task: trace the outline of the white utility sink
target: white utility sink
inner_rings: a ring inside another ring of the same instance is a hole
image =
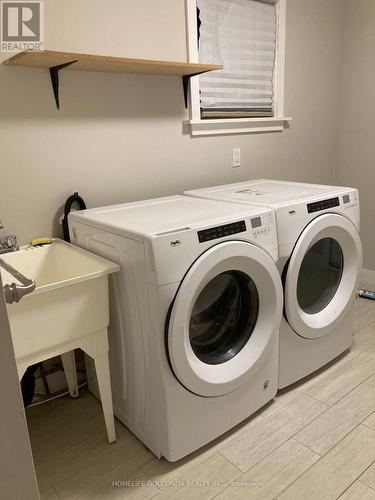
[[[0,266],[4,289],[13,290],[18,301],[17,288],[29,280],[34,280],[36,284],[35,290],[24,296],[20,302],[7,304],[12,337],[19,378],[21,379],[28,366],[55,356],[61,355],[70,394],[74,397],[78,396],[78,387],[74,356],[74,349],[79,348],[92,358],[94,362],[109,442],[115,442],[115,431],[108,354],[108,338],[107,329],[109,322],[108,275],[120,269],[118,265],[59,239],[54,239],[52,244],[41,247],[25,247],[16,252],[0,255],[4,266],[11,266],[11,272],[21,280],[18,286],[14,277]]]
[[[36,288],[30,295],[26,295],[18,304],[7,305],[16,360],[26,368],[35,354],[55,346],[57,350],[59,345],[107,328],[109,322],[108,303],[108,275],[119,270],[118,265],[59,239],[54,239],[52,244],[39,247],[25,247],[16,252],[0,255],[3,260],[25,276],[36,282]],[[14,282],[14,277],[6,271],[0,268],[4,285]]]

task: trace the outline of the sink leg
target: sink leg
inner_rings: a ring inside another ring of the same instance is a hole
[[[62,362],[67,382],[70,395],[73,399],[79,396],[78,384],[76,367],[74,354],[74,350],[68,352],[61,355]]]
[[[94,357],[94,361],[100,396],[102,405],[109,443],[115,442],[116,440],[112,398],[109,366],[108,351],[103,355]]]

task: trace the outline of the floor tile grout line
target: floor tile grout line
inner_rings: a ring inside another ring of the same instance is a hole
[[[364,485],[368,487],[375,492],[375,488],[374,488],[361,480],[360,478],[362,476],[358,476],[360,477],[357,480],[357,481]]]
[[[301,384],[301,388],[302,394],[308,395],[310,397],[321,403],[322,403],[329,407],[333,406],[335,404],[343,398],[348,394],[354,390],[357,386],[352,389],[351,391],[340,398],[332,404],[330,404],[325,401],[323,401],[318,398],[317,397],[310,394],[305,390],[303,388],[303,384]],[[352,359],[355,359],[360,353],[359,351],[349,350],[348,355],[352,353],[354,355]],[[316,377],[327,373],[326,368],[325,370],[323,366],[321,369],[322,370],[318,375],[317,373]],[[313,376],[305,383],[308,383],[314,381],[314,376]],[[345,360],[346,363],[348,361],[343,358],[338,361],[338,363]],[[335,367],[338,365],[332,365],[330,367]],[[373,374],[368,377],[369,379]],[[361,381],[358,385],[360,385]]]
[[[352,359],[355,359],[360,353],[360,351],[356,351],[349,348],[347,353],[344,357],[343,353],[334,359],[324,365],[320,368],[309,375],[306,376],[307,380],[305,382],[301,381],[297,381],[297,388],[300,388],[302,394],[305,394],[328,406],[333,406],[326,402],[321,400],[316,397],[311,395],[307,392],[303,388],[305,384],[309,384],[311,382],[315,382],[320,375],[325,375],[329,368],[337,367],[339,363],[343,362],[347,362],[349,361],[345,358],[351,354],[353,354]],[[316,373],[317,370],[320,373]],[[326,365],[330,365],[329,367]]]
[[[291,439],[294,439],[294,436],[303,429],[311,423],[321,415],[325,413],[329,408],[327,405],[313,398],[310,398],[328,407],[321,413],[314,418],[305,425],[296,431],[295,433],[290,436],[264,456],[261,460],[254,464],[248,469],[244,471],[243,472],[241,468],[240,470],[244,473],[243,474],[247,473],[250,469],[266,458],[275,451],[281,446]],[[223,455],[228,461],[238,468],[239,468],[237,465],[232,462],[229,458],[224,455]],[[306,396],[306,395],[302,393],[295,399],[298,399],[303,396]],[[297,400],[293,400],[290,404],[291,406]],[[290,405],[288,405],[283,408],[279,410],[282,410],[286,409],[286,408]],[[218,451],[222,454],[222,449]],[[301,443],[296,439],[294,440],[298,441],[300,444],[304,445]],[[313,453],[315,453],[320,456],[320,455],[315,452]],[[307,396],[310,397],[308,394]],[[233,436],[236,437],[238,436]]]
[[[328,411],[330,407],[320,401],[315,399],[315,401],[325,405],[326,407],[327,408],[318,415],[304,425],[298,430],[293,434],[289,437],[293,439],[295,435],[304,429],[309,425],[312,423],[322,415]],[[307,394],[303,394],[310,397],[312,397]],[[314,399],[313,397],[312,399]]]
[[[66,452],[75,446],[81,444],[90,439],[90,436],[87,436],[82,439],[79,439],[70,444],[64,448],[60,449],[56,455],[47,459],[41,461],[36,462],[34,457],[34,461],[36,465],[36,467],[41,466],[49,462],[54,460],[59,457],[59,455]],[[50,435],[46,435],[41,439],[47,438],[51,439],[51,433],[52,435],[56,432],[55,431],[50,433]],[[95,443],[102,439],[100,436],[93,440],[94,444]],[[103,436],[106,436],[104,429],[103,432],[104,432]],[[133,438],[135,438],[134,434],[133,436],[132,434]],[[32,446],[32,450],[33,452],[33,448]],[[27,416],[26,419],[27,421]]]
[[[353,331],[353,338],[354,338],[362,333],[367,329],[371,329],[375,328],[375,322],[373,322],[365,326],[359,330],[355,331]]]
[[[318,455],[322,458],[324,457],[331,451],[343,440],[350,434],[361,426],[365,426],[366,428],[372,430],[375,434],[375,429],[374,429],[363,423],[368,417],[367,415],[360,423],[359,423],[350,430],[346,435],[342,437],[328,450],[322,455],[309,447],[309,446],[304,443],[300,441],[295,437],[298,432],[294,435],[292,437],[301,444],[305,446]],[[375,411],[370,414],[371,416]],[[324,411],[322,414],[325,413]]]
[[[228,485],[226,486],[211,498],[211,500],[215,499],[216,498],[231,486],[231,484],[234,480],[238,480],[242,478],[246,473],[247,472],[244,472],[235,464],[228,458],[223,455],[222,454],[220,450],[219,451],[220,455],[230,463],[238,469],[238,470],[241,474],[236,478],[230,481]]]
[[[337,500],[343,496],[348,489],[352,487],[355,482],[358,481],[360,476],[358,476],[358,477],[354,479],[352,483],[348,485],[348,487],[344,489],[342,493],[337,497],[334,499]]]
[[[216,498],[226,490],[230,487],[231,487],[229,483],[228,485],[223,488],[223,489],[219,491],[212,497],[209,498],[212,500]]]
[[[210,455],[200,462],[192,466],[193,469],[196,466],[200,466],[205,463],[213,457],[214,455],[219,454],[224,458],[225,459],[238,469],[232,462],[222,455],[221,455],[220,450],[216,450],[218,451],[213,451]],[[155,460],[155,455],[150,461],[141,466],[142,471],[145,476],[151,481],[152,481],[159,490],[161,492],[167,491],[164,489],[159,488],[155,482],[143,469],[145,466]],[[173,480],[177,481],[182,478],[184,472],[183,472],[178,476]]]
[[[53,490],[56,494],[59,500],[64,500],[62,498],[59,494],[55,488],[53,488]]]
[[[156,492],[155,493],[155,494],[150,497],[148,497],[148,500],[156,499],[160,497],[162,495],[163,491],[164,490],[160,490],[160,488],[156,485],[155,485],[153,481],[154,486],[156,487],[158,491]],[[138,468],[136,472],[140,471],[139,470]]]
[[[315,453],[322,457],[335,447],[338,443],[348,435],[355,429],[361,425],[363,425],[372,430],[375,431],[375,430],[364,423],[365,420],[370,416],[375,413],[375,409],[360,422],[355,426],[333,446],[322,455],[305,443],[299,440],[296,436],[298,433],[311,424],[317,419],[321,416],[325,414],[330,408],[332,408],[350,394],[362,384],[367,385],[365,382],[363,382],[357,386],[345,396],[339,400],[333,405],[319,415],[308,424],[295,433],[292,437],[301,444],[305,446]],[[367,387],[372,387],[371,385]]]
[[[321,458],[327,453],[328,453],[329,450],[324,454],[323,455],[319,453],[315,450],[313,449],[307,444],[299,440],[296,436],[299,433],[297,432],[293,437],[292,435],[292,439],[294,439],[299,443],[304,446],[311,451],[317,455]],[[336,445],[336,444],[331,448],[332,450]]]
[[[375,372],[374,373],[369,376],[369,377],[365,379],[363,383],[366,383],[367,385],[368,380],[372,378],[374,376]],[[369,383],[368,385],[370,385]]]
[[[290,436],[270,451],[263,457],[251,466],[251,467],[244,471],[241,469],[235,464],[229,458],[224,455],[223,455],[226,459],[240,470],[242,474],[246,474],[254,467],[267,458],[279,448],[282,446],[291,439],[294,437],[292,436]]]
[[[362,328],[356,332],[354,332],[354,336],[355,335],[360,332],[367,328],[374,326],[375,326],[375,319],[374,321],[370,321],[369,324],[366,325]],[[372,311],[370,307],[362,314],[374,313],[374,311]],[[358,319],[357,316],[354,320],[354,322]]]
[[[281,490],[278,494],[277,498],[281,495],[289,488],[298,480],[304,475],[315,465],[323,458],[321,456],[317,461],[313,463],[303,471],[303,473],[296,478],[285,488]]]
[[[314,453],[318,456],[319,456],[318,460],[317,460],[308,467],[304,471],[301,475],[294,479],[288,486],[278,493],[278,496],[281,495],[289,488],[299,479],[304,475],[313,467],[322,460],[323,456],[321,456],[315,452]],[[291,439],[295,439],[297,441],[293,436]],[[298,443],[302,444],[304,443],[300,443],[298,440]]]
[[[239,469],[242,473],[242,474],[246,474],[254,467],[267,458],[273,453],[288,442],[290,440],[294,439],[300,444],[304,446],[306,446],[304,444],[299,442],[298,440],[294,438],[295,434],[293,434],[279,444],[268,453],[261,459],[257,462],[253,464],[250,468],[244,471],[237,466],[237,465],[232,462],[232,460],[224,455],[223,456],[231,463]],[[309,450],[315,453],[316,455],[321,456],[313,450]],[[222,454],[222,450],[220,450],[221,455]],[[306,448],[308,448],[307,445]]]
[[[375,328],[375,321],[374,321],[370,323],[359,330],[355,332],[353,332],[353,337],[361,333],[365,330],[369,328]]]
[[[265,459],[273,453],[291,439],[294,439],[294,433],[268,453],[260,460],[254,464],[248,469],[244,471],[238,467],[235,463],[223,454],[223,449],[219,447],[217,451],[212,453],[208,458],[198,464],[203,464],[215,454],[218,453],[226,460],[239,470],[241,476],[245,474],[260,462]],[[306,396],[304,393],[301,393],[292,401],[278,410],[276,411],[280,411],[285,409],[296,402],[296,400],[303,396]],[[326,404],[308,395],[307,396],[310,397],[319,403],[323,404],[328,407],[321,414],[316,417],[317,418],[330,408]],[[238,435],[232,435],[229,441],[238,437]],[[145,471],[143,471],[146,476],[152,481]],[[241,433],[247,429],[243,428],[240,432]],[[179,475],[176,479],[179,479],[182,475],[182,473],[180,477]],[[296,431],[302,430],[305,426]],[[297,440],[300,444],[304,445]],[[315,451],[314,453],[319,456]],[[306,424],[308,426],[310,422]],[[315,420],[314,418],[311,422]],[[142,466],[143,468],[146,464]]]
[[[373,412],[364,419],[359,425],[362,425],[369,429],[373,430],[375,433],[375,429],[374,428],[369,426],[369,425],[364,423],[365,420],[372,415],[375,414],[375,411]]]
[[[353,333],[353,338],[357,335],[361,334],[363,332],[367,329],[374,328],[375,330],[375,321],[373,321],[373,322],[367,325],[361,329]]]
[[[332,450],[344,439],[356,429],[362,425],[371,430],[375,432],[375,429],[363,423],[370,415],[375,414],[375,410],[374,410],[360,422],[358,424],[351,428],[351,430],[341,438],[330,448],[324,453],[322,454],[319,453],[308,445],[297,438],[296,435],[299,431],[294,435],[291,437],[321,457],[323,457]]]
[[[361,476],[362,478],[362,475],[366,473],[368,469],[372,467],[375,463],[375,460],[373,460],[363,472],[356,478],[358,479],[359,481]],[[371,487],[369,485],[362,480],[360,481],[367,486]]]
[[[241,469],[227,457],[223,454],[221,449],[219,449],[203,461],[198,464],[202,465],[214,455],[219,454],[239,471],[241,475],[237,479],[241,478],[246,474],[254,467],[267,458],[281,447],[290,440],[294,439],[300,444],[304,446],[304,444],[299,442],[292,436],[281,443],[275,448],[273,449],[266,455],[260,460],[245,471]],[[215,496],[210,498],[215,498],[231,485],[228,485],[217,493]],[[321,456],[312,450],[309,450],[320,458],[316,461],[320,460]],[[147,474],[143,471],[144,474],[152,481],[153,481]],[[180,477],[179,475],[176,479],[177,480],[182,477],[182,473]],[[305,471],[298,477],[301,477]],[[161,490],[159,491],[163,492],[166,490]],[[309,448],[306,446],[307,450]]]
[[[201,466],[207,462],[209,460],[216,455],[220,455],[224,460],[228,462],[236,468],[240,474],[238,477],[233,479],[234,480],[235,480],[242,476],[244,473],[234,464],[231,461],[221,454],[220,450],[216,450],[218,451],[214,452],[209,456],[201,462],[200,462],[195,466]],[[155,484],[154,480],[149,477],[146,473],[145,471],[142,471],[149,480],[152,481],[159,490],[158,496],[160,493],[164,493],[168,489],[161,489]],[[230,485],[227,485],[221,490],[213,497],[210,498],[214,498],[227,488]],[[176,481],[181,480],[182,476],[183,478],[183,473],[174,480]],[[154,498],[154,495],[153,497],[150,498]]]
[[[140,467],[137,471],[140,469],[143,474],[151,481],[155,484],[154,480],[149,476],[147,474],[144,469],[144,467],[145,467],[156,459],[160,460],[155,455],[151,457],[151,459],[141,466]],[[164,491],[160,489],[159,486],[155,485],[160,491]]]
[[[370,379],[375,373],[375,364],[374,367],[374,371],[366,378],[360,382],[355,386],[347,393],[332,404],[327,404],[329,403],[320,400],[306,392],[305,394],[328,406],[329,408],[332,407],[347,396],[356,389],[363,383],[367,383],[365,382]],[[355,353],[357,354],[357,355],[361,353],[359,351]],[[375,354],[373,355],[369,355],[374,357],[375,359]],[[355,351],[350,351],[353,352]]]
[[[313,396],[306,392],[302,391],[302,394],[308,396],[318,402],[325,405],[327,408],[328,409],[334,405],[329,405],[329,404],[321,400],[314,396]]]
[[[92,434],[88,435],[81,440],[75,441],[59,451],[55,456],[44,461],[38,463],[38,465],[41,465],[52,460],[55,460],[60,454],[65,452],[76,446],[88,441],[92,440],[93,445],[100,442],[100,441],[105,442],[110,446],[113,445],[107,442],[107,434],[104,428],[99,431],[103,434],[93,437]],[[129,432],[129,437],[124,443],[120,444],[118,438],[114,444],[118,444],[116,445],[121,446],[127,442],[131,442],[134,440],[138,439],[124,424],[120,424],[126,429],[126,432]]]
[[[355,351],[360,353],[363,354],[364,354],[370,357],[375,359],[375,352],[363,351]],[[375,348],[375,345],[374,346]]]
[[[290,486],[300,478],[312,467],[321,460],[322,457],[318,454],[312,450],[309,451],[311,451],[318,457],[319,457],[316,461],[309,466],[297,477],[287,486],[277,493],[277,497],[273,497],[276,498],[280,497],[279,496],[283,494],[283,492],[287,490]],[[287,441],[291,440],[295,440],[296,441],[300,444],[304,445],[298,441],[293,437],[292,437]]]
[[[64,479],[56,483],[51,487],[48,489],[52,488],[55,490],[60,500],[68,500],[61,497],[56,489],[61,483],[63,483],[76,474],[78,474],[76,470],[75,472]],[[145,465],[150,462],[146,462],[146,463],[139,467],[129,472],[129,474],[134,474],[140,471],[143,473],[142,468]],[[83,472],[84,471],[91,466],[93,465],[91,463],[91,465],[80,470],[79,469],[79,473]],[[164,491],[159,489],[159,490],[158,494]],[[49,490],[45,490],[45,492],[47,491]]]
[[[219,449],[220,452],[223,456],[225,458],[231,463],[239,469],[243,474],[247,473],[250,469],[258,463],[266,458],[281,446],[287,442],[290,439],[294,437],[294,434],[287,438],[281,443],[274,448],[261,459],[256,463],[252,465],[248,470],[243,471],[227,457],[223,454],[223,448]],[[285,409],[288,407],[286,406],[282,408],[281,407],[280,411]],[[234,439],[238,437],[239,436],[233,436]]]
[[[315,452],[320,457],[317,461],[312,464],[297,478],[286,488],[279,494],[281,494],[294,484],[297,480],[305,474],[313,467],[317,464],[331,451],[344,439],[348,436],[349,435],[347,435],[336,443],[334,447],[331,448],[328,452],[323,455],[320,455]],[[354,482],[360,478],[366,471],[371,465],[375,463],[375,460],[371,462],[371,463],[360,475],[355,478]],[[360,424],[354,428],[349,434],[353,432],[359,427],[363,424]],[[296,439],[293,436],[292,439]],[[338,497],[337,496],[335,500],[337,500]],[[304,443],[299,443],[302,444]],[[340,496],[342,495],[341,493]]]
[[[258,415],[259,409],[255,414],[251,415],[246,419],[237,425],[243,424],[246,420],[250,418],[250,420],[239,430],[232,433],[233,429],[230,430],[231,435],[226,438],[222,441],[218,442],[215,446],[217,446],[219,451],[221,452],[224,446],[229,443],[233,440],[239,437],[248,430],[247,425],[252,426],[256,424],[256,419],[260,419],[257,421],[261,422],[265,420],[265,418],[260,412]],[[226,433],[224,435],[218,436],[214,441],[220,440]],[[280,409],[275,411],[275,413],[280,410]]]
[[[290,441],[294,440],[295,441],[309,449],[308,447],[298,441],[292,436],[285,441],[279,445],[268,454],[251,467],[246,471],[242,473],[240,477],[242,477],[246,474],[248,473],[262,461],[269,457],[269,456]],[[306,471],[310,469],[313,465],[319,461],[322,457],[314,451],[310,450],[313,453],[318,457],[318,459],[306,469],[288,485],[276,494],[278,495],[278,496],[282,494],[286,489],[298,479],[304,475]],[[228,460],[232,463],[230,459],[226,459]]]
[[[371,486],[364,482],[360,479],[363,474],[373,465],[375,464],[375,459],[356,479],[348,486],[336,500],[340,498],[356,481],[357,483],[357,481],[375,491],[375,489],[371,487]],[[364,425],[367,427],[366,425],[362,423],[362,424],[359,425]]]
[[[72,477],[78,473],[78,471],[76,470],[70,474],[65,477],[64,479],[60,480],[52,485],[51,487],[55,489],[58,486],[62,483],[68,480]],[[138,468],[131,472],[133,473],[137,472],[154,459],[154,457],[153,456],[150,460]],[[92,463],[79,470],[79,473],[81,473],[92,466],[93,464]],[[134,440],[135,436],[131,439],[131,440],[121,444],[118,446],[121,447],[127,445]],[[138,442],[144,446],[142,442]],[[108,444],[109,447],[112,444]],[[60,496],[59,494],[59,498],[61,498]],[[148,450],[146,447],[145,448]]]
[[[89,441],[90,437],[86,437],[81,440],[77,441],[73,442],[75,443],[70,444],[65,448],[60,449],[56,455],[51,458],[49,458],[40,462],[35,462],[36,467],[42,466],[43,465],[49,462],[56,460],[60,455],[65,453],[73,448],[73,447],[83,443],[87,441]],[[102,438],[100,437],[93,441],[93,445],[99,442]]]
[[[219,449],[218,452],[221,456],[237,469],[241,474],[241,476],[247,472],[242,471],[234,462],[224,455],[223,456],[222,450]]]

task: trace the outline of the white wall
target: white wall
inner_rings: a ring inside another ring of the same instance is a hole
[[[375,142],[374,138],[375,124],[375,101],[374,97],[375,81],[375,4],[374,0],[346,0],[346,8],[343,53],[342,81],[339,118],[338,123],[338,157],[336,179],[340,184],[354,186],[360,189],[361,215],[361,234],[364,250],[364,267],[375,271],[375,243],[374,232],[375,210],[374,194],[375,182]]]
[[[0,388],[1,394],[0,417],[0,499],[5,500],[39,500],[39,495],[29,438],[17,371],[3,290],[3,285],[0,275]]]
[[[174,77],[143,76],[74,72],[61,72],[61,112],[55,109],[47,70],[0,66],[0,216],[10,232],[17,234],[23,244],[33,237],[59,232],[56,214],[69,194],[78,190],[90,207],[176,193],[191,188],[261,177],[331,183],[336,160],[337,92],[340,76],[340,49],[343,19],[342,0],[287,0],[286,114],[295,118],[286,132],[236,136],[191,138],[181,123],[189,117],[184,108],[180,78]],[[186,60],[184,0],[46,0],[46,48],[51,49],[172,60]],[[242,166],[238,169],[231,169],[232,147],[242,147]]]

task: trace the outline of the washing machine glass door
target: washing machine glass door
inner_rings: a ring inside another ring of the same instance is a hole
[[[210,248],[199,257],[190,268],[181,283],[171,308],[166,330],[168,354],[173,371],[178,380],[190,391],[203,396],[217,396],[233,391],[245,382],[264,360],[277,338],[282,312],[282,287],[280,277],[274,262],[266,252],[257,246],[245,241],[227,241]]]
[[[343,216],[336,214],[325,214],[316,218],[304,229],[295,246],[286,271],[284,291],[285,299],[285,314],[290,325],[296,333],[305,338],[310,339],[321,337],[332,331],[345,314],[355,296],[358,276],[362,261],[362,249],[358,232],[353,223]]]

